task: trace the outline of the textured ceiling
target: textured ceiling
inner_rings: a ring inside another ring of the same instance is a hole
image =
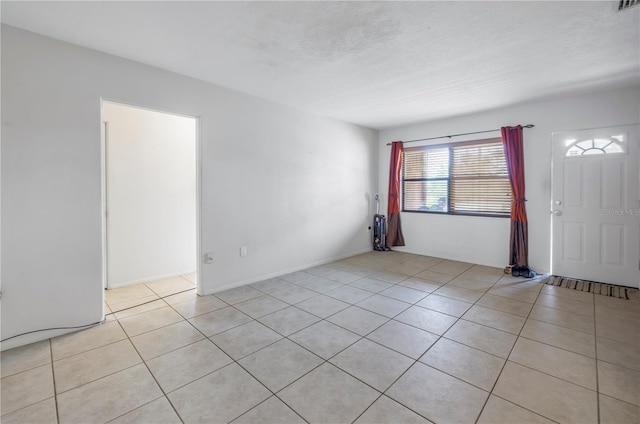
[[[619,13],[614,1],[411,2],[225,2],[149,1],[19,2],[1,1],[1,18],[3,23],[189,76],[305,110],[374,128],[383,128],[485,110],[534,99],[567,94],[606,86],[638,83],[640,72],[640,5]]]

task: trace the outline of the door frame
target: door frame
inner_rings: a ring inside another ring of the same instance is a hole
[[[570,130],[565,130],[553,131],[551,134],[551,164],[549,210],[550,214],[554,213],[554,199],[555,171],[554,167],[555,155],[555,148],[554,139],[556,134],[577,133],[591,131],[597,131],[611,128],[634,127],[638,127],[638,135],[640,138],[640,123],[630,123],[632,124],[607,125],[602,127],[586,128]],[[549,222],[549,233],[550,237],[549,242],[549,254],[550,274],[555,276],[554,261],[554,222],[553,215],[551,215]],[[640,139],[636,140],[637,145],[638,159],[640,164]],[[638,205],[640,208],[640,189],[639,187],[637,207]],[[639,277],[639,281],[637,287],[640,287],[640,274]],[[640,265],[640,256],[637,261]],[[638,177],[640,181],[640,171]],[[634,287],[632,286],[624,286],[627,287]]]
[[[196,247],[195,251],[196,257],[196,291],[198,295],[203,295],[204,291],[202,281],[202,262],[200,259],[202,256],[201,224],[202,216],[202,166],[201,143],[201,117],[178,113],[132,104],[103,97],[100,97],[101,154],[101,229],[102,235],[101,240],[102,258],[101,262],[102,268],[101,272],[103,289],[108,289],[107,260],[108,262],[107,251],[107,165],[107,145],[108,127],[103,118],[104,102],[108,102],[150,111],[191,118],[195,120],[195,176],[196,198],[195,212],[196,234]],[[103,317],[104,315],[104,292],[103,294]]]

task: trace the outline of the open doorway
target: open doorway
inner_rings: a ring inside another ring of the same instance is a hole
[[[196,289],[198,260],[198,211],[199,197],[197,187],[197,118],[161,112],[103,100],[102,107],[104,153],[103,194],[104,212],[103,241],[103,278],[106,289],[122,289],[106,292],[107,306],[113,311],[153,301],[159,298]]]

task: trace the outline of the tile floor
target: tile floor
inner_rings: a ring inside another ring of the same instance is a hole
[[[100,326],[1,353],[1,423],[250,423],[257,422],[282,423],[640,423],[640,303],[543,285],[538,281],[505,276],[500,269],[397,252],[373,252],[204,297],[196,297],[191,275],[106,292],[107,320]]]

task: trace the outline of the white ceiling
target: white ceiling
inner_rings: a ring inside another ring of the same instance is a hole
[[[406,2],[226,2],[151,1],[135,2],[96,1],[64,2],[1,1],[1,19],[3,23],[196,78],[309,111],[377,129],[491,109],[528,100],[572,93],[608,86],[638,83],[640,74],[640,5],[617,13],[617,1]]]

